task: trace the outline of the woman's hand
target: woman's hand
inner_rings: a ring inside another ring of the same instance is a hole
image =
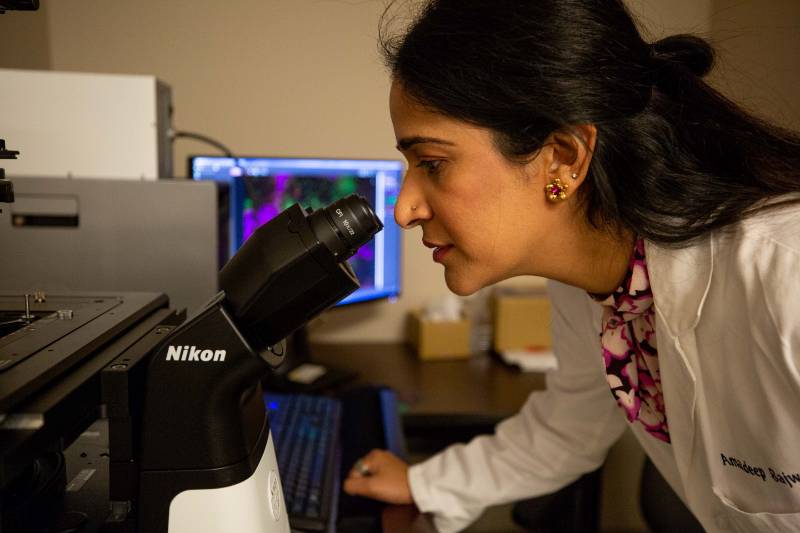
[[[375,449],[370,452],[354,465],[344,483],[344,489],[347,494],[367,497],[393,504],[409,504],[413,502],[407,476],[408,465],[392,453],[384,450]]]

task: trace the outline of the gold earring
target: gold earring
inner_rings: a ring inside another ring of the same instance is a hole
[[[545,191],[547,194],[547,199],[552,202],[557,202],[565,200],[567,196],[568,184],[563,184],[559,178],[555,176],[545,187]]]

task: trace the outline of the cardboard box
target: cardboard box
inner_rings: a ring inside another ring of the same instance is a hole
[[[543,289],[498,288],[493,295],[492,305],[493,325],[493,349],[498,352],[521,349],[546,349],[552,346],[550,327],[551,321],[551,312],[550,303]]]
[[[415,348],[420,359],[425,360],[450,359],[468,358],[471,354],[470,345],[470,325],[469,320],[465,318],[457,321],[433,321],[424,319],[420,311],[412,311],[408,318],[408,335],[409,343]]]

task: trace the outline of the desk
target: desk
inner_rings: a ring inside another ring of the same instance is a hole
[[[478,421],[496,422],[517,412],[531,391],[544,388],[544,375],[540,373],[522,373],[499,362],[485,354],[476,355],[469,359],[442,361],[420,361],[411,349],[402,344],[316,344],[312,346],[313,362],[354,371],[358,374],[356,384],[377,384],[389,386],[397,391],[399,399],[408,406],[403,414],[404,424],[424,424],[429,420],[441,421],[444,416],[450,420],[468,419]]]
[[[355,385],[385,385],[393,388],[407,408],[402,412],[404,431],[417,433],[423,438],[439,430],[447,433],[452,437],[458,427],[473,431],[479,428],[489,431],[497,422],[517,412],[531,391],[544,388],[544,375],[540,373],[522,373],[503,364],[486,354],[475,355],[469,359],[445,361],[420,361],[411,349],[401,344],[316,344],[311,348],[313,362],[356,372]],[[382,514],[382,528],[385,533],[436,533],[429,517],[421,514],[413,505],[386,507]]]

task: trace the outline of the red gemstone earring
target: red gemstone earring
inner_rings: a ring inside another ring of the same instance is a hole
[[[557,202],[565,200],[567,196],[566,192],[569,188],[569,185],[561,182],[560,178],[554,177],[545,187],[545,191],[547,195],[547,199],[552,202]]]

